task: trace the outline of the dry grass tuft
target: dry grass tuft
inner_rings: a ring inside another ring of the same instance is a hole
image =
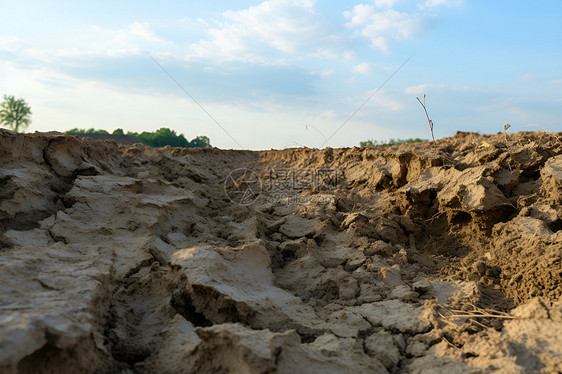
[[[484,324],[487,319],[520,319],[524,318],[511,315],[509,313],[487,308],[481,308],[477,306],[472,302],[468,302],[463,305],[463,309],[450,308],[439,304],[436,311],[443,321],[450,325],[459,326],[454,320],[463,319],[467,319],[468,322],[482,328],[486,329],[492,327],[492,326]]]

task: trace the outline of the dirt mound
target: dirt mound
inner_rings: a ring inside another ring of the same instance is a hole
[[[85,133],[80,135],[75,135],[79,137],[84,137],[99,140],[114,140],[116,143],[126,145],[132,145],[138,143],[142,143],[141,140],[133,136],[122,134],[89,134]]]
[[[437,141],[437,152],[427,143],[348,149],[295,149],[257,152],[210,149],[155,148],[53,134],[17,134],[0,129],[0,372],[184,373],[407,372],[562,372],[562,303],[562,133],[530,133],[484,135],[465,133]]]

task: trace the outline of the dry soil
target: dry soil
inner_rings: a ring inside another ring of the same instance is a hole
[[[437,141],[436,152],[430,142],[397,146],[337,149],[291,149],[261,152],[208,149],[153,148],[47,133],[19,134],[0,129],[0,373],[557,373],[562,367],[562,133],[525,132],[506,136],[465,133]]]

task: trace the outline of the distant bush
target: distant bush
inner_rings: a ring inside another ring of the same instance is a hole
[[[192,147],[205,147],[210,146],[210,139],[206,136],[197,136],[196,138],[192,139],[189,146]]]
[[[74,135],[94,134],[110,134],[105,130],[95,130],[94,128],[86,129],[73,128],[73,129],[66,131],[67,134]]]
[[[205,136],[199,136],[190,141],[185,138],[183,134],[176,134],[176,132],[168,128],[161,128],[154,132],[144,132],[140,133],[132,132],[127,132],[126,135],[137,138],[144,144],[154,147],[163,147],[167,145],[175,147],[205,147],[210,145],[210,139]],[[68,134],[82,136],[86,136],[92,134],[110,134],[105,130],[96,130],[92,128],[87,130],[75,128],[65,132]],[[112,135],[124,135],[123,129],[117,129],[113,131]]]
[[[127,135],[135,137],[141,140],[145,144],[154,147],[162,147],[168,145],[175,147],[189,147],[190,143],[182,134],[177,135],[175,131],[171,130],[168,128],[161,128],[154,132],[145,132],[139,133],[131,132],[127,132]]]
[[[423,142],[427,142],[429,140],[427,139],[416,138],[402,139],[394,139],[392,138],[387,141],[385,141],[369,140],[360,142],[360,147],[370,146],[377,147],[375,146],[395,145],[407,143]]]

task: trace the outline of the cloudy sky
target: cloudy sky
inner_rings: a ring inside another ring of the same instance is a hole
[[[510,122],[513,131],[562,131],[562,1],[416,0],[363,0],[173,1],[22,1],[2,2],[0,17],[0,93],[25,98],[32,108],[34,121],[28,131],[67,130],[74,127],[150,131],[165,126],[176,130],[190,139],[201,134],[209,136],[213,145],[223,148],[263,149],[305,146],[353,146],[366,139],[430,137],[427,121],[416,97],[427,93],[427,106],[438,137],[452,136],[457,130],[494,133]],[[220,126],[197,105],[158,64],[164,69],[217,120]],[[342,127],[347,118],[392,75],[391,79]]]

